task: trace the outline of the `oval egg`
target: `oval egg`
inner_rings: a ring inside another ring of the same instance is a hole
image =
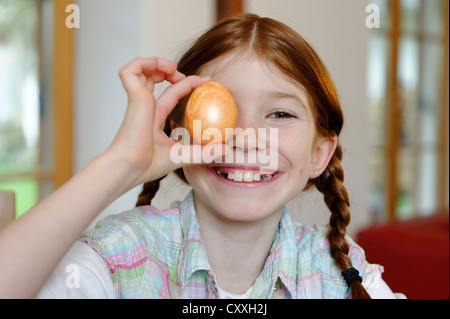
[[[219,82],[210,80],[202,83],[193,91],[187,103],[185,113],[186,127],[191,135],[197,143],[201,144],[216,143],[225,143],[232,135],[233,131],[236,127],[238,114],[236,104],[230,92]],[[196,120],[200,120],[200,122],[193,122]]]

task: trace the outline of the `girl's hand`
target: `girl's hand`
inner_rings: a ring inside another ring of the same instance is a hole
[[[170,149],[176,142],[167,137],[162,129],[167,117],[179,100],[188,94],[206,79],[196,76],[187,77],[178,71],[176,63],[159,58],[136,58],[121,69],[119,73],[122,83],[128,95],[128,105],[125,117],[121,127],[108,151],[113,155],[123,159],[126,165],[131,169],[134,186],[163,176],[187,163],[174,164],[170,159]],[[156,100],[153,94],[155,85],[166,80],[173,84]]]

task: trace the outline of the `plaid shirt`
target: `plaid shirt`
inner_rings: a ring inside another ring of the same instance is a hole
[[[159,210],[151,206],[142,206],[118,215],[110,216],[99,222],[95,229],[83,235],[80,239],[90,245],[103,258],[109,269],[116,293],[119,298],[218,298],[216,279],[208,261],[205,246],[200,236],[199,227],[194,208],[194,199],[192,190],[183,202],[175,202],[170,209]],[[349,298],[349,290],[329,252],[329,244],[326,238],[328,227],[311,227],[293,223],[288,212],[284,209],[270,250],[262,271],[254,283],[250,298]],[[382,266],[367,264],[363,251],[351,238],[347,237],[350,249],[349,256],[363,278],[371,272],[382,272]]]

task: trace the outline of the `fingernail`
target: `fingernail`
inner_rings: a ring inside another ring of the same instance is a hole
[[[204,81],[208,81],[213,79],[212,78],[211,76],[204,76],[206,77],[202,77]]]

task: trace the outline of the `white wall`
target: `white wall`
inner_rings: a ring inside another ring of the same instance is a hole
[[[78,171],[90,160],[109,145],[119,127],[126,108],[126,95],[117,76],[118,70],[135,56],[159,56],[176,60],[189,42],[214,23],[215,12],[214,1],[208,0],[79,0],[82,27],[77,32],[76,44],[75,135],[75,166]],[[322,57],[337,85],[346,118],[342,139],[344,146],[344,167],[346,171],[346,184],[350,194],[353,216],[350,233],[368,221],[367,129],[366,88],[366,45],[368,34],[365,25],[365,1],[339,0],[246,0],[246,10],[281,20],[292,27],[311,43]],[[297,219],[305,223],[327,223],[329,215],[320,196],[309,191],[291,204],[291,208],[302,212],[294,214]],[[109,206],[100,217],[125,210],[133,206],[139,189],[134,189]],[[165,207],[174,199],[183,197],[188,189],[177,183],[178,197],[164,191],[173,180],[167,180],[157,196],[156,206]]]
[[[94,157],[108,147],[119,128],[125,113],[127,98],[118,76],[119,69],[136,56],[160,56],[170,59],[175,59],[185,39],[190,39],[202,32],[213,24],[215,9],[213,0],[192,0],[186,1],[174,0],[79,0],[81,27],[76,31],[75,96],[74,116],[75,120],[75,171],[78,171]],[[120,198],[103,211],[96,221],[108,214],[121,212],[133,206],[140,188],[136,188]],[[157,94],[163,90],[157,88]]]
[[[127,98],[122,88],[118,75],[118,69],[139,53],[140,43],[140,30],[139,19],[135,19],[140,14],[139,1],[103,0],[79,0],[78,4],[80,8],[80,28],[76,31],[75,78],[75,94],[74,115],[75,123],[74,160],[76,172],[80,169],[95,156],[108,147],[119,127],[125,113]],[[118,203],[127,204],[122,198],[112,208]]]

